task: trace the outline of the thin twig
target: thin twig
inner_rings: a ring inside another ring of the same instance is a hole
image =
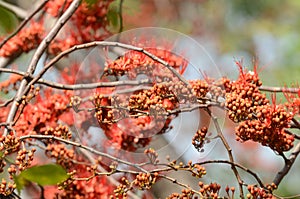
[[[264,185],[262,181],[255,172],[249,169],[248,168],[234,162],[233,162],[226,160],[207,160],[209,161],[198,162],[200,163],[196,163],[194,164],[202,165],[207,164],[218,163],[229,164],[237,167],[252,175],[256,180],[261,187],[264,187]]]
[[[274,182],[276,186],[278,186],[282,180],[287,174],[293,165],[296,159],[300,152],[300,142],[299,142],[294,149],[289,157],[285,162],[285,164],[283,168],[278,172],[273,181]]]
[[[259,87],[259,90],[269,92],[277,92],[292,93],[298,93],[300,89],[300,88],[293,88],[279,87],[263,86]]]
[[[92,153],[100,156],[105,157],[109,159],[126,165],[131,166],[143,172],[147,172],[146,170],[131,162],[126,161],[103,152],[96,150],[92,148],[76,142],[68,140],[58,137],[50,135],[26,135],[20,137],[20,140],[30,139],[31,138],[43,140],[42,139],[54,140],[62,142],[66,144],[67,144],[84,149]]]
[[[71,84],[73,85],[58,83],[54,82],[45,80],[44,79],[40,79],[35,83],[45,85],[53,88],[65,90],[81,90],[98,88],[105,87],[125,86],[135,86],[144,84],[148,84],[152,83],[149,79],[135,80],[125,80],[110,82],[99,82],[93,83],[75,84]],[[4,72],[16,74],[25,77],[29,80],[35,79],[33,75],[28,75],[27,73],[17,70],[5,68],[0,68],[0,72]]]
[[[12,102],[13,102],[13,99],[15,98],[11,98],[7,100],[3,103],[1,105],[0,103],[0,107],[5,107]]]
[[[98,164],[97,167],[98,170],[103,174],[107,174],[106,176],[107,178],[110,182],[111,183],[116,186],[120,183],[116,180],[116,179],[109,175],[110,173],[111,175],[111,172],[107,172],[103,167]],[[84,148],[79,148],[80,152],[94,165],[96,164],[95,160],[92,156],[89,151],[82,149]],[[128,191],[127,194],[131,198],[135,199],[139,199],[139,197],[131,191]],[[99,175],[98,172],[97,174]]]
[[[217,133],[226,149],[229,157],[230,162],[235,162],[232,154],[232,150],[223,134],[216,117],[213,115],[211,111],[207,108],[208,109],[205,109],[212,119],[216,128],[217,132]],[[231,167],[235,175],[239,185],[240,194],[240,198],[244,198],[243,187],[243,182],[235,165],[231,164],[233,165]]]
[[[176,179],[166,175],[158,174],[158,177],[160,177],[172,182],[173,183],[185,188],[192,191],[192,192],[197,194],[202,197],[204,196],[198,191],[194,190],[189,186],[183,183],[182,183]]]

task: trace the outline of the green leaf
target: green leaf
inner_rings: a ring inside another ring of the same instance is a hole
[[[46,164],[48,165],[34,166],[29,168],[23,171],[17,176],[14,177],[17,186],[17,190],[20,191],[25,186],[28,181],[36,183],[42,186],[49,185],[55,185],[68,179],[70,177],[69,176],[64,168],[59,165],[55,164]]]
[[[16,27],[18,23],[18,19],[17,18],[13,13],[6,9],[0,6],[0,35],[4,33],[6,33],[10,32]]]
[[[107,16],[108,20],[113,27],[117,27],[119,24],[119,12],[117,7],[115,6],[110,6],[108,12]]]
[[[86,3],[90,6],[91,6],[97,2],[97,0],[85,0]]]
[[[21,176],[14,176],[14,182],[16,183],[16,187],[19,194],[20,194],[20,192],[23,188],[25,186],[28,184],[28,181]]]

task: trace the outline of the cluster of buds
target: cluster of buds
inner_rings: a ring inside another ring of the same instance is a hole
[[[202,166],[198,164],[193,164],[192,161],[190,161],[186,164],[182,163],[184,162],[179,162],[179,164],[176,163],[176,160],[169,162],[169,166],[171,167],[175,170],[181,170],[190,172],[194,177],[201,178],[205,175],[206,175],[206,171],[205,167]]]
[[[209,88],[208,83],[204,80],[191,80],[190,79],[189,84],[192,88],[193,92],[193,95],[197,97],[197,98],[201,98],[205,97],[208,92]]]
[[[237,81],[234,81],[229,84],[228,85],[226,90],[228,90],[226,94],[226,107],[228,110],[228,114],[230,119],[235,122],[238,122],[250,119],[251,120],[256,112],[257,107],[269,104],[269,101],[264,94],[259,91],[259,86],[261,86],[261,83],[256,73],[252,71],[247,72],[240,68],[240,75]]]
[[[70,132],[68,127],[64,125],[61,125],[60,123],[60,125],[54,128],[50,127],[45,130],[42,134],[47,135],[52,135],[56,137],[60,137],[64,139],[69,139],[69,141],[72,137],[72,133]]]
[[[127,199],[127,193],[128,191],[133,189],[132,185],[126,177],[122,177],[121,179],[121,183],[114,189],[114,196],[109,197],[112,199],[117,198],[123,198]]]
[[[139,189],[144,190],[149,190],[156,181],[158,176],[158,173],[152,173],[154,174],[148,173],[139,173],[136,177],[134,181],[133,180],[133,184],[139,188]]]
[[[105,176],[94,176],[94,172],[97,166],[96,165],[90,166],[83,164],[76,164],[72,163],[71,171],[68,174],[70,177],[59,185],[60,192],[57,193],[57,196],[62,199],[74,199],[97,198],[104,199],[109,198],[115,187],[115,186],[110,183]],[[77,157],[77,161],[82,161],[81,157]]]
[[[234,197],[235,191],[235,187],[230,187],[227,185],[225,189],[225,191],[228,197],[229,198],[233,199]]]
[[[63,144],[48,144],[47,149],[46,147],[45,153],[48,157],[56,159],[56,161],[58,164],[63,166],[67,168],[73,165],[72,160],[74,159],[75,155],[75,153],[73,149],[69,149]]]
[[[205,174],[206,176],[206,171],[205,167],[202,166],[198,164],[192,164],[192,160],[191,162],[190,160],[185,168],[185,170],[189,171],[193,174],[191,175],[194,176],[198,178],[202,178]]]
[[[261,198],[268,199],[274,199],[278,198],[273,195],[267,190],[263,188],[252,185],[247,185],[249,186],[247,188],[249,192],[246,197],[248,199],[257,199]]]
[[[192,139],[192,143],[193,145],[199,152],[203,150],[204,149],[202,149],[205,142],[207,133],[208,131],[207,127],[203,127],[199,130],[198,130]]]
[[[23,171],[24,170],[30,166],[33,160],[34,156],[34,154],[36,150],[35,148],[30,149],[32,150],[27,150],[24,148],[20,150],[19,150],[17,155],[16,160],[15,162],[18,167],[19,171]],[[10,173],[13,173],[14,170],[13,167],[9,167],[12,169],[7,171]]]
[[[20,139],[11,133],[6,136],[2,135],[1,134],[0,141],[0,151],[3,151],[3,155],[1,156],[5,156],[15,152],[19,150],[20,146]]]
[[[226,107],[228,110],[229,118],[235,122],[239,122],[239,126],[235,129],[238,141],[245,141],[250,140],[261,143],[262,145],[267,146],[280,153],[284,151],[287,151],[293,147],[294,136],[286,132],[285,128],[289,128],[289,124],[295,113],[289,112],[282,104],[276,105],[275,95],[271,105],[265,94],[259,92],[259,88],[262,84],[256,72],[256,65],[253,71],[247,71],[242,68],[241,63],[236,62],[240,69],[240,75],[237,81],[230,82],[227,86],[226,91]]]
[[[199,192],[203,195],[202,196],[209,198],[217,199],[219,195],[219,190],[220,192],[221,187],[220,185],[216,183],[204,184],[204,183],[200,181],[198,184],[200,188]]]
[[[12,138],[10,143],[7,139],[4,145],[2,141],[2,143],[1,147],[5,147],[0,151],[4,150],[4,152],[1,158],[0,169],[1,167],[1,172],[3,172],[6,165],[6,161],[4,159],[5,156],[13,152],[14,152],[18,151],[16,156],[15,163],[10,165],[7,169],[7,173],[9,174],[9,179],[12,181],[8,182],[3,179],[0,185],[0,195],[9,195],[15,190],[16,186],[17,185],[13,182],[14,178],[18,171],[22,171],[29,167],[32,163],[34,158],[34,154],[36,150],[35,147],[29,150],[24,149],[26,148],[20,149],[15,147],[20,145],[18,141],[18,145],[16,141],[19,139],[13,139],[11,135],[6,136],[6,139]],[[8,150],[4,148],[8,147],[14,150]],[[10,145],[11,147],[8,146]]]
[[[257,110],[256,119],[243,121],[239,125],[236,129],[236,133],[238,137],[237,140],[241,139],[243,141],[252,140],[260,143],[265,146],[268,146],[275,151],[280,152],[287,151],[293,147],[294,137],[292,134],[285,132],[285,128],[288,128],[293,115],[290,114],[285,110],[283,105],[278,105],[275,104],[271,105],[258,106]]]
[[[148,150],[147,148],[144,152],[144,154],[146,154],[150,161],[150,162],[154,164],[159,162],[158,158],[158,154],[154,149],[150,148]]]
[[[228,89],[228,85],[230,84],[230,80],[229,79],[224,77],[216,80],[208,77],[205,77],[205,80],[208,84],[208,90],[209,98],[212,100],[216,101],[220,101],[220,99],[224,99],[226,96],[226,92]]]
[[[0,56],[3,57],[10,57],[19,55],[21,53],[25,52],[25,53],[37,47],[41,41],[44,33],[44,29],[42,25],[38,23],[31,23],[30,27],[23,29],[15,36],[8,41],[0,50]]]
[[[9,196],[16,188],[16,184],[12,183],[13,182],[8,182],[4,179],[2,179],[0,186],[0,196],[3,195],[1,196],[5,195],[3,196]]]
[[[160,96],[156,93],[164,90],[164,86],[154,86],[154,88],[150,90],[144,90],[136,93],[127,98],[123,95],[110,97],[106,97],[102,95],[96,94],[94,98],[95,110],[95,116],[100,126],[104,131],[108,138],[114,142],[118,146],[127,150],[134,150],[138,147],[145,147],[150,141],[152,136],[159,133],[164,133],[169,127],[172,116],[167,116],[166,109],[170,110],[173,105],[171,96],[164,96],[162,92]]]
[[[178,106],[177,104],[177,100],[179,100],[175,97],[177,96],[173,89],[166,84],[156,84],[149,90],[143,90],[137,93],[130,96],[129,102],[129,106],[131,109],[146,110],[146,111],[150,109],[154,106],[161,105],[162,107],[163,108],[168,110],[173,109],[173,108]]]
[[[198,198],[194,196],[195,194],[193,190],[189,189],[184,189],[181,191],[181,195],[180,193],[173,193],[166,198],[167,199],[187,199]]]

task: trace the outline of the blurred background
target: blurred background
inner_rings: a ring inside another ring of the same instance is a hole
[[[141,27],[159,27],[172,29],[190,36],[203,46],[219,69],[222,75],[232,78],[236,78],[238,74],[234,61],[243,59],[244,65],[251,69],[254,59],[258,60],[261,72],[260,76],[264,85],[273,86],[284,86],[299,85],[300,75],[300,0],[288,0],[284,1],[276,0],[234,0],[228,1],[220,0],[123,0],[123,31]],[[234,130],[234,123],[224,120],[224,130],[233,148],[234,154],[239,163],[250,168],[259,174],[266,183],[271,183],[275,173],[283,167],[283,160],[269,149],[253,143],[241,144],[235,141]],[[292,196],[299,193],[300,175],[300,162],[299,157],[290,172],[284,179],[279,189],[275,193],[280,196]],[[206,159],[223,159],[227,157],[226,152],[221,143],[211,142],[212,150],[204,156],[190,148],[188,153],[177,152],[183,160],[202,161]],[[207,165],[208,173],[206,183],[220,181],[231,186],[236,185],[230,167],[217,165]],[[4,1],[0,0],[0,35],[3,35],[15,29],[20,22],[18,16],[1,6]],[[116,19],[116,14],[120,0],[116,0],[111,6],[110,17],[113,32],[117,30],[121,22]],[[14,1],[5,1],[19,6],[26,11],[34,5],[36,1],[28,0],[16,0]],[[178,144],[174,143],[174,151]],[[161,187],[156,187],[158,193]],[[165,196],[160,192],[159,196]],[[193,132],[188,136],[192,136]]]

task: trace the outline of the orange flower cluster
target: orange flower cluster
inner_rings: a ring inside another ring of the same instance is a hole
[[[72,167],[73,164],[72,159],[75,157],[74,154],[75,153],[73,149],[69,149],[63,144],[48,144],[46,150],[45,149],[45,154],[50,158],[54,158],[58,164],[66,168]]]
[[[235,122],[243,121],[249,119],[251,120],[256,112],[258,107],[264,105],[269,104],[269,101],[264,94],[259,91],[259,87],[262,84],[258,77],[258,73],[251,71],[247,72],[240,68],[240,75],[238,79],[234,81],[227,85],[226,92],[227,90],[226,97],[226,107],[228,111],[229,118]]]
[[[246,198],[249,199],[257,199],[261,198],[266,199],[274,199],[278,198],[276,197],[270,193],[269,194],[268,190],[262,189],[264,188],[257,187],[253,185],[248,185],[247,190],[248,188],[249,194],[247,194]]]
[[[21,31],[7,42],[0,50],[0,56],[3,57],[14,57],[24,52],[26,53],[33,49],[37,47],[42,40],[45,31],[43,27],[40,23],[32,22],[30,25],[30,27],[22,29]]]
[[[278,105],[272,104],[274,105],[267,105],[261,106],[257,108],[257,119],[242,121],[236,129],[237,136],[242,140],[245,141],[250,139],[254,141],[258,142],[265,146],[269,146],[272,149],[278,152],[288,151],[289,149],[293,147],[294,137],[293,135],[286,133],[284,129],[289,127],[289,124],[292,118],[292,115],[288,113],[282,105]]]
[[[153,107],[148,103],[149,107],[144,107],[144,109],[137,109],[134,105],[133,101],[131,101],[131,106],[122,106],[122,103],[117,103],[115,108],[111,106],[116,104],[113,102],[113,98],[109,97],[104,97],[100,95],[95,95],[95,106],[96,110],[95,114],[98,121],[101,127],[104,131],[107,137],[114,143],[115,147],[133,151],[135,151],[137,148],[147,146],[151,140],[153,135],[165,132],[169,128],[170,118],[165,119],[164,115],[159,115],[161,110],[158,110],[157,107]],[[153,114],[149,116],[148,115],[151,111]],[[161,103],[160,108],[164,110]]]
[[[201,151],[203,147],[204,143],[206,139],[205,138],[208,130],[207,127],[205,127],[201,128],[201,129],[197,131],[192,140],[192,143],[195,148],[199,151]]]
[[[156,181],[158,176],[158,173],[151,174],[149,173],[139,173],[136,177],[134,181],[134,185],[138,187],[143,190],[145,189],[147,190],[151,188],[153,184],[155,184]]]
[[[149,89],[143,89],[123,94],[117,94],[107,97],[101,94],[101,90],[95,95],[94,102],[96,110],[95,115],[101,127],[104,131],[107,137],[119,148],[133,151],[140,147],[148,145],[151,140],[153,135],[163,133],[170,128],[169,124],[176,114],[169,114],[168,112],[178,107],[179,103],[188,102],[191,98],[196,99],[194,95],[204,96],[207,89],[207,85],[200,81],[194,81],[192,85],[186,85],[178,80],[178,78],[168,69],[144,54],[140,52],[130,51],[123,56],[112,62],[107,63],[102,77],[106,78],[112,76],[116,78],[120,76],[125,76],[132,80],[141,74],[145,75],[151,81]],[[160,49],[149,48],[145,49],[162,59],[179,72],[183,73],[187,64],[185,60],[169,51]]]
[[[200,188],[200,193],[204,196],[205,196],[209,198],[217,199],[218,197],[219,192],[221,188],[221,186],[220,185],[216,183],[204,184],[204,183],[200,181],[198,184]]]
[[[228,92],[226,94],[226,107],[228,110],[229,118],[235,122],[239,122],[239,125],[236,129],[237,140],[243,141],[252,140],[270,148],[278,152],[288,151],[289,149],[293,147],[294,136],[285,132],[285,128],[288,128],[290,122],[294,115],[293,113],[287,111],[284,105],[276,105],[275,98],[273,100],[273,104],[271,105],[265,95],[259,91],[259,88],[262,84],[258,77],[255,67],[254,72],[250,71],[248,72],[243,70],[241,64],[237,63],[240,68],[240,75],[237,81],[234,81],[229,84],[227,88]]]

